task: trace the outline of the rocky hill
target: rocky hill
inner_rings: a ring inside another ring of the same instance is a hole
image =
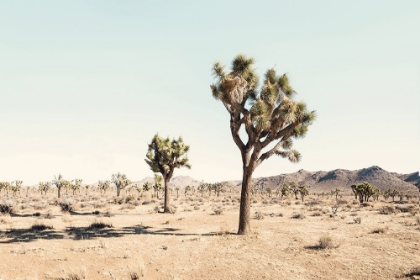
[[[350,170],[338,169],[330,171],[318,171],[312,172],[303,170],[293,173],[254,179],[254,183],[257,188],[268,187],[275,189],[287,182],[293,182],[310,186],[312,192],[327,192],[335,188],[339,188],[350,192],[350,186],[358,182],[367,181],[375,187],[381,190],[392,189],[396,189],[405,193],[418,194],[420,188],[418,188],[420,180],[418,172],[410,174],[401,174],[389,172],[377,166],[372,166],[372,167],[351,171]]]

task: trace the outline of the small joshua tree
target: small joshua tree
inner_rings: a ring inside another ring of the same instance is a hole
[[[56,177],[57,176],[54,176],[54,180],[52,181],[52,185],[55,185],[57,187],[58,197],[59,199],[61,196],[61,190],[65,184],[64,181],[62,174],[60,174]]]
[[[162,174],[164,185],[164,213],[171,213],[169,205],[169,184],[174,172],[174,169],[184,167],[190,169],[191,167],[188,161],[187,153],[189,150],[189,146],[184,144],[182,137],[179,137],[178,140],[166,138],[162,138],[157,133],[152,139],[151,143],[148,146],[148,150],[145,160],[153,172]]]
[[[108,180],[102,181],[100,180],[98,183],[98,187],[100,191],[103,194],[101,195],[105,195],[106,190],[110,188],[111,184],[112,183]]]
[[[125,174],[122,174],[118,172],[117,174],[113,174],[112,177],[111,182],[116,186],[117,192],[117,197],[120,196],[120,191],[132,183],[131,182],[129,179],[128,180]]]

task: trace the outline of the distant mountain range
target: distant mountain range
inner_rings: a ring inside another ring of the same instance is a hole
[[[375,187],[381,190],[394,189],[407,193],[418,193],[420,188],[420,181],[419,172],[408,174],[401,174],[389,172],[377,166],[373,166],[367,168],[351,171],[350,170],[338,169],[330,171],[318,171],[312,172],[303,170],[299,170],[298,172],[254,179],[255,186],[260,187],[267,187],[276,188],[286,182],[293,182],[306,185],[311,187],[312,191],[320,192],[323,191],[329,191],[336,188],[346,189],[350,190],[350,186],[356,183],[366,181]]]
[[[350,191],[350,185],[360,182],[367,181],[376,188],[381,190],[392,189],[396,189],[405,193],[418,194],[420,187],[420,177],[418,172],[407,174],[401,174],[393,172],[389,172],[377,166],[370,167],[352,171],[350,170],[338,169],[330,171],[313,171],[300,170],[294,173],[276,175],[276,176],[253,178],[253,184],[257,189],[265,187],[269,187],[275,189],[287,182],[293,182],[310,186],[312,192],[327,192],[337,188]],[[174,188],[179,187],[181,189],[188,185],[197,187],[201,182],[188,176],[176,176],[171,181],[170,186]],[[140,181],[134,182],[140,185],[148,181],[152,183],[155,180],[151,177],[147,177]],[[226,182],[232,185],[240,186],[241,181],[231,181]]]

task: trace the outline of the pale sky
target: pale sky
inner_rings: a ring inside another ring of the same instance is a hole
[[[274,67],[278,73],[288,73],[292,85],[298,93],[296,99],[306,101],[309,109],[317,111],[318,117],[305,138],[296,140],[294,147],[302,153],[302,161],[296,164],[274,157],[264,162],[254,173],[254,177],[277,175],[303,169],[312,171],[342,168],[352,170],[377,165],[389,171],[408,173],[420,170],[420,1],[334,1],[57,1],[0,1],[0,181],[24,180],[24,186],[52,180],[59,172],[68,180],[82,178],[85,184],[111,178],[112,173],[123,172],[133,181],[154,175],[144,161],[148,143],[156,132],[169,137],[182,136],[190,148],[189,158],[193,168],[176,170],[175,175],[187,175],[201,181],[241,180],[242,165],[239,151],[230,135],[228,114],[222,104],[212,98],[209,86],[213,81],[211,67],[216,60],[228,65],[237,54],[242,53],[255,58],[257,71],[261,77],[268,68]]]

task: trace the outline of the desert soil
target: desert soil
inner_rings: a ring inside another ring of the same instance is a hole
[[[329,197],[308,196],[304,202],[290,198],[283,200],[257,196],[252,204],[252,234],[245,236],[236,236],[239,206],[235,198],[240,196],[226,193],[218,197],[205,195],[170,197],[176,209],[174,214],[155,213],[162,200],[151,201],[149,194],[129,203],[113,204],[111,195],[105,200],[98,195],[78,196],[75,210],[70,214],[61,212],[51,194],[48,205],[38,205],[43,202],[39,195],[19,198],[13,215],[0,215],[0,279],[223,279],[395,279],[420,266],[420,219],[418,200],[403,204],[381,201],[361,205],[350,196],[343,197],[336,215],[331,212],[337,201]],[[379,214],[383,206],[398,207],[405,212]],[[325,248],[319,248],[320,237],[332,242]],[[113,226],[99,229],[89,227],[95,222]],[[42,230],[30,229],[34,225],[44,225],[53,227]],[[224,210],[219,216],[214,213],[216,206]],[[95,200],[103,203],[95,208]],[[105,212],[112,213],[110,217],[103,216]],[[49,212],[50,218],[44,217]]]

